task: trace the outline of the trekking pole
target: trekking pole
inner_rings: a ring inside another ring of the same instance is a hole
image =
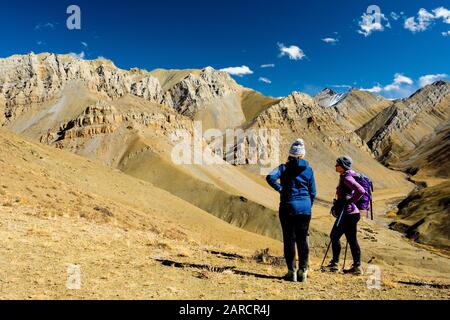
[[[373,204],[372,199],[370,203],[371,216],[371,220],[374,220],[373,209]]]
[[[330,241],[327,248],[326,252],[321,264],[320,270],[323,271],[323,266],[325,261],[331,245],[331,241]]]
[[[337,228],[339,225],[345,210],[345,204],[342,209],[342,211],[337,221],[336,226]]]
[[[347,240],[346,245],[344,257],[343,270],[345,270],[346,259],[348,247],[348,242]]]

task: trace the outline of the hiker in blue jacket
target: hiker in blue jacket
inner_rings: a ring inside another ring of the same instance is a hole
[[[307,276],[309,249],[307,238],[311,218],[312,208],[316,194],[316,190],[314,174],[312,169],[304,158],[306,153],[304,141],[298,138],[290,148],[288,161],[275,169],[268,175],[266,179],[270,186],[280,193],[280,197],[279,216],[283,232],[284,250],[284,254],[288,270],[285,279],[289,281],[306,281]],[[295,247],[296,243],[299,257],[299,267],[297,271],[296,267],[296,256]]]

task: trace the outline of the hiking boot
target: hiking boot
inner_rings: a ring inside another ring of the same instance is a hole
[[[289,270],[287,274],[283,277],[284,280],[292,282],[297,282],[297,272],[295,271]]]
[[[297,278],[298,282],[306,282],[307,280],[307,276],[308,272],[307,268],[302,268],[298,270],[297,274]]]
[[[350,269],[344,270],[342,271],[346,274],[361,275],[363,275],[363,270],[361,266],[359,265],[353,265]]]
[[[326,268],[330,271],[333,272],[337,272],[339,271],[339,267],[338,262],[336,262],[332,260]]]

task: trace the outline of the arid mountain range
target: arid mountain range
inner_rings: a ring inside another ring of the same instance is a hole
[[[296,91],[284,98],[269,97],[240,85],[226,73],[209,67],[199,70],[122,70],[106,59],[82,60],[72,56],[44,53],[13,56],[0,60],[0,90],[1,162],[8,168],[1,181],[5,217],[19,210],[24,224],[27,216],[49,232],[58,232],[57,227],[41,220],[56,216],[64,220],[64,228],[70,229],[70,219],[77,219],[74,228],[83,228],[79,218],[104,227],[105,237],[112,223],[118,228],[130,230],[131,237],[139,238],[139,232],[151,231],[167,240],[165,245],[197,251],[188,241],[210,241],[216,249],[229,246],[230,250],[247,252],[268,247],[277,253],[281,234],[278,218],[278,195],[266,185],[259,165],[251,164],[248,154],[240,154],[237,150],[248,150],[250,139],[236,139],[224,146],[219,158],[232,154],[242,162],[209,165],[173,163],[172,154],[175,145],[174,134],[180,130],[194,134],[196,123],[201,123],[203,130],[214,129],[225,134],[226,129],[249,131],[263,129],[279,130],[280,163],[285,160],[290,143],[300,137],[305,140],[308,160],[315,171],[319,193],[310,235],[314,260],[323,253],[332,221],[328,212],[338,179],[334,170],[334,161],[340,154],[349,154],[354,160],[356,170],[371,176],[375,186],[375,221],[365,221],[361,231],[364,236],[365,261],[376,261],[393,271],[401,260],[402,271],[415,278],[425,270],[431,275],[426,281],[448,281],[449,223],[449,155],[450,82],[441,81],[428,85],[406,99],[393,101],[355,88],[341,95],[328,89],[313,97]],[[208,151],[214,143],[204,137],[199,143]],[[422,248],[401,237],[398,230],[427,248]],[[158,254],[164,255],[164,246],[155,242]],[[275,150],[276,146],[269,139],[266,152]],[[196,254],[186,254],[185,261],[192,262]]]

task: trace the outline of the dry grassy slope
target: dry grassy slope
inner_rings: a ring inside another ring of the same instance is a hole
[[[422,281],[448,284],[448,260],[412,246],[381,226],[362,224],[373,231],[372,235],[380,242],[372,242],[361,235],[365,261],[374,256],[371,260],[382,267],[382,284],[381,290],[367,290],[365,277],[351,277],[340,275],[322,274],[316,271],[320,263],[319,256],[323,251],[313,248],[311,260],[312,270],[309,283],[304,285],[283,282],[274,278],[283,274],[285,268],[256,262],[249,258],[258,249],[268,247],[277,255],[281,255],[281,243],[234,227],[150,184],[100,164],[63,151],[26,141],[4,129],[0,129],[0,238],[3,244],[0,249],[0,298],[5,299],[327,299],[448,299],[448,290],[404,285],[397,281]],[[81,269],[81,290],[68,290],[66,286],[68,264],[78,264]],[[187,264],[183,269],[164,266],[160,260],[174,261]],[[217,270],[212,267],[235,267],[239,272]],[[228,258],[216,252],[238,254],[235,258]],[[193,265],[205,265],[205,270]]]
[[[245,117],[247,121],[251,121],[261,112],[271,106],[279,102],[282,99],[276,99],[271,97],[267,97],[256,91],[251,90],[247,90],[242,93],[242,109],[244,113]]]
[[[423,139],[420,145],[414,150],[401,155],[401,164],[395,169],[407,171],[414,174],[412,179],[418,183],[425,186],[425,188],[414,192],[399,205],[398,218],[392,226],[395,229],[406,233],[408,237],[420,243],[427,244],[450,251],[450,242],[449,238],[450,230],[449,218],[450,212],[450,133],[450,123],[446,123],[443,127],[438,128],[435,133]]]
[[[277,193],[269,189],[263,178],[243,171],[239,168],[225,163],[220,165],[175,165],[167,154],[171,147],[163,144],[161,138],[156,146],[155,140],[148,137],[142,137],[138,140],[140,145],[147,146],[139,151],[124,156],[118,167],[122,171],[135,177],[148,181],[165,190],[232,224],[253,232],[281,240],[281,231],[278,219],[278,205],[279,197]],[[311,243],[323,244],[326,235],[312,228],[311,235]]]
[[[280,239],[281,235],[276,215],[277,203],[277,194],[240,172],[238,168],[229,165],[212,167],[192,166],[185,166],[183,170],[172,164],[170,157],[173,144],[169,140],[170,134],[177,129],[177,124],[165,124],[168,128],[158,127],[158,121],[151,122],[147,125],[141,124],[137,118],[111,125],[113,132],[102,134],[91,134],[78,138],[65,139],[53,144],[93,160],[98,160],[112,167],[119,167],[126,172],[145,180],[152,182],[156,185],[233,224],[258,233]],[[50,103],[31,106],[29,110],[15,119],[8,127],[19,134],[38,140],[47,132],[58,132],[61,125],[77,117],[89,105],[102,97],[88,92],[80,87],[73,87],[79,90],[65,89],[60,100]],[[105,100],[107,105],[115,108],[119,114],[154,114],[163,116],[162,124],[166,122],[166,118],[175,112],[166,108],[127,94],[119,99],[112,101]],[[86,129],[101,127],[99,124],[85,125]],[[215,194],[214,202],[210,194]],[[180,124],[183,119],[177,119]],[[243,202],[240,197],[246,198]],[[189,124],[191,120],[185,119]],[[58,106],[56,111],[54,105]]]
[[[450,197],[449,193],[450,187],[450,181],[448,180],[437,185],[414,192],[407,198],[399,204],[399,218],[393,223],[391,227],[396,230],[406,233],[407,237],[420,243],[430,245],[450,251],[450,242],[449,238],[450,226]]]
[[[130,158],[119,166],[122,171],[134,177],[148,181],[159,187],[232,224],[247,230],[272,237],[281,240],[281,234],[276,211],[265,207],[245,197],[243,190],[231,189],[230,185],[222,181],[214,181],[222,176],[218,173],[224,169],[220,168],[211,173],[201,166],[178,166],[173,164],[170,159],[166,159],[162,156],[149,151],[145,151],[134,157]],[[264,192],[263,188],[258,186],[250,180],[242,176],[239,180],[242,185],[246,183],[256,187],[254,192],[258,192],[258,188]],[[236,173],[232,171],[227,175],[237,177]]]
[[[60,98],[40,103],[34,103],[24,107],[16,106],[14,114],[8,127],[18,133],[36,140],[42,140],[46,133],[50,132],[54,135],[59,133],[61,125],[67,125],[81,114],[87,106],[92,104],[98,100],[105,100],[122,114],[130,111],[139,117],[140,112],[148,114],[152,112],[166,116],[170,114],[170,110],[165,110],[163,106],[159,105],[155,108],[154,104],[146,100],[128,95],[113,101],[108,101],[104,95],[94,90],[89,90],[79,81],[71,81],[65,83],[62,91],[56,95]],[[83,133],[83,138],[60,142],[56,145],[90,158],[99,160],[111,166],[116,166],[124,159],[149,146],[140,140],[142,126],[135,130],[133,127],[137,121],[130,121],[126,124],[114,129],[114,124],[110,126],[93,125],[87,130],[114,130],[114,134],[92,135]],[[59,55],[42,54],[40,55],[19,56],[1,60],[3,66],[10,72],[12,60],[19,67],[30,68],[30,72],[36,72],[37,78],[30,78],[31,87],[48,78],[47,73],[52,76],[51,71],[59,72],[49,68],[51,59],[58,59],[59,63],[80,64],[87,68],[82,71],[91,72],[98,67],[106,67],[105,79],[100,78],[106,82],[111,81],[108,77],[109,72],[128,73],[133,79],[138,80],[149,74],[143,70],[133,69],[129,71],[119,70],[110,61],[102,60],[96,60],[88,62],[79,62],[69,56]],[[160,70],[152,72],[160,81],[165,91],[170,89],[189,75],[199,76],[203,70]],[[217,189],[219,184],[221,189],[215,190],[225,198],[233,196],[228,193],[231,188],[234,193],[241,194],[226,183],[218,183],[215,177],[216,183],[210,188]],[[207,175],[198,170],[197,174],[189,179],[195,186],[198,178]],[[215,119],[209,119],[209,111],[203,113],[198,116],[207,122]],[[150,134],[152,140],[159,140],[164,138],[157,134]],[[152,149],[159,149],[158,143],[152,143]],[[147,128],[147,131],[158,131],[157,127]],[[230,78],[231,86],[238,86]],[[5,82],[12,81],[11,77],[6,77]],[[235,184],[237,179],[227,179]],[[115,89],[121,85],[120,80],[114,88]],[[189,188],[188,183],[181,188]],[[12,71],[9,76],[15,76]],[[40,91],[35,92],[39,97]],[[202,90],[209,90],[205,86]],[[217,106],[222,105],[219,100]],[[271,198],[266,196],[261,199]],[[197,182],[203,184],[202,180]],[[251,192],[246,191],[252,196]]]
[[[120,227],[152,232],[159,230],[163,233],[172,229],[182,237],[188,236],[193,239],[201,238],[207,239],[220,233],[219,242],[236,239],[236,232],[241,232],[258,241],[266,239],[269,245],[275,242],[234,227],[186,202],[142,180],[136,179],[118,170],[107,167],[98,162],[83,158],[64,151],[26,141],[4,129],[0,129],[1,161],[4,168],[1,173],[2,195],[12,201],[4,201],[8,205],[21,204],[33,210],[33,215],[42,218],[58,216],[80,217],[91,221],[110,224],[115,222]],[[95,210],[95,206],[109,210]],[[255,240],[245,239],[250,244]],[[238,244],[245,248],[247,244]]]
[[[99,134],[89,135],[78,138],[65,139],[56,143],[57,146],[94,160],[98,160],[112,167],[118,167],[127,173],[150,182],[221,218],[226,221],[250,231],[271,236],[276,239],[281,239],[281,234],[276,214],[277,204],[277,194],[241,173],[237,168],[229,165],[209,167],[197,166],[185,166],[184,169],[173,164],[170,158],[170,154],[172,146],[167,136],[170,132],[163,133],[161,128],[139,124],[136,119],[114,125],[114,132],[106,134]],[[57,115],[47,111],[54,107],[48,106],[35,107],[34,113],[30,111],[17,118],[10,127],[26,136],[33,138],[37,140],[47,131],[57,132],[61,124],[58,119],[66,120],[68,112],[73,114],[76,109],[80,110],[86,107],[87,100],[80,100],[78,105],[60,103],[74,100],[74,92],[66,91],[61,100],[54,103],[62,105]],[[137,115],[141,113],[171,114],[171,110],[166,110],[161,106],[155,106],[148,102],[134,96],[126,96],[114,101],[108,101],[108,105],[114,106],[119,113],[125,113],[130,112]],[[30,120],[35,112],[45,114],[35,125],[30,126]],[[16,130],[19,126],[24,127],[29,126],[24,130]],[[93,125],[86,128],[97,126]],[[72,119],[76,117],[71,115]]]
[[[400,160],[398,164],[393,167],[394,169],[404,171],[414,172],[416,177],[413,179],[417,180],[421,177],[426,178],[426,177],[430,178],[434,177],[448,179],[450,174],[450,163],[449,159],[450,155],[450,121],[441,126],[437,127],[434,132],[427,136],[424,136],[421,142],[414,150],[405,152],[399,156]]]

